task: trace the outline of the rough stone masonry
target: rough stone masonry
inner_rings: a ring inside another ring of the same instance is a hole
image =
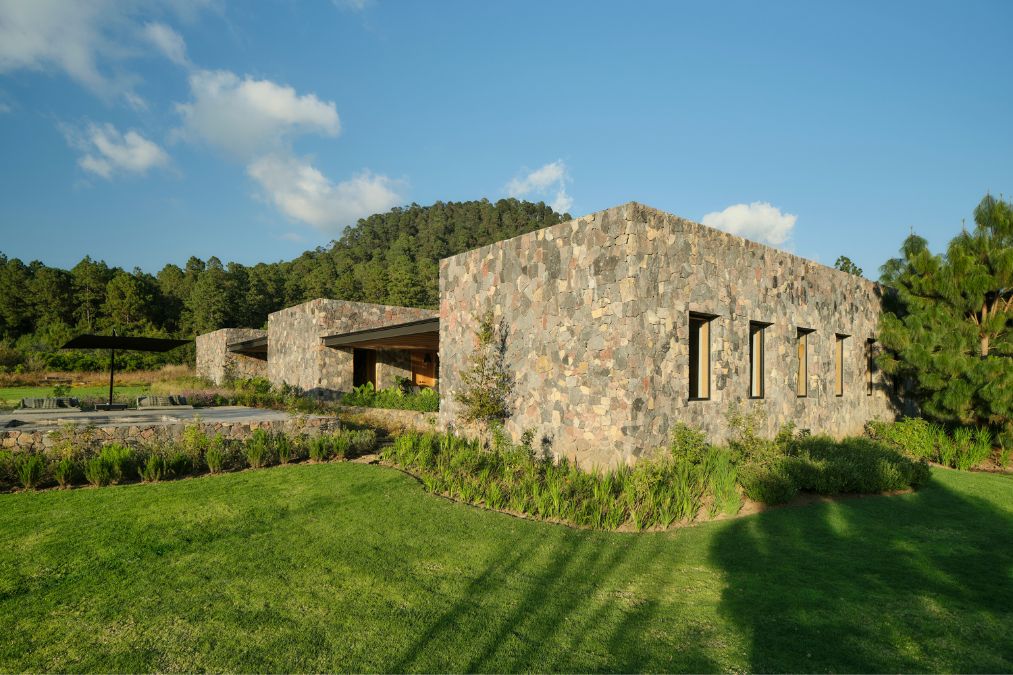
[[[531,428],[558,454],[573,457],[585,466],[631,463],[646,452],[668,444],[672,427],[679,421],[704,429],[713,440],[727,437],[730,406],[765,412],[767,435],[789,421],[818,433],[857,434],[870,418],[892,418],[895,413],[879,374],[869,372],[881,305],[881,288],[868,280],[635,203],[630,203],[444,259],[440,267],[440,353],[441,425],[459,424],[460,372],[475,344],[476,316],[489,308],[506,329],[506,358],[516,382],[507,429],[514,437]],[[709,317],[709,399],[695,400],[689,397],[690,313]],[[750,321],[763,325],[763,398],[750,397]],[[808,333],[805,397],[798,394],[799,332]],[[836,350],[841,349],[842,387],[838,396]]]

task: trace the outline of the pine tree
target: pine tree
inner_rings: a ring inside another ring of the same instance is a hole
[[[985,424],[1003,428],[1013,424],[1013,220],[1013,205],[987,195],[974,211],[976,227],[973,232],[964,231],[950,242],[945,255],[933,255],[924,239],[913,234],[903,243],[901,258],[892,259],[883,266],[882,281],[896,291],[883,315],[880,338],[885,349],[878,361],[885,372],[913,384],[913,392],[925,415],[946,423]]]
[[[863,270],[859,267],[847,256],[839,256],[835,262],[834,267],[837,269],[860,277],[863,276]]]
[[[476,348],[469,358],[467,367],[460,375],[463,387],[454,397],[462,406],[461,418],[466,422],[477,423],[486,427],[495,424],[500,424],[510,417],[509,399],[513,389],[513,378],[505,360],[505,338],[502,327],[496,324],[491,310],[487,310],[478,318],[478,327],[476,331]]]

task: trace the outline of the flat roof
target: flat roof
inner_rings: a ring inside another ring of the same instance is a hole
[[[395,349],[439,351],[439,317],[414,321],[322,337],[324,346],[335,348],[354,347],[376,349]]]
[[[258,337],[239,341],[231,342],[227,344],[227,350],[234,353],[251,354],[266,354],[268,349],[268,335]]]

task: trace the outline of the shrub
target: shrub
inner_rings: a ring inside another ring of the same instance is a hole
[[[204,455],[205,463],[210,473],[214,474],[219,473],[223,470],[226,458],[226,450],[224,438],[220,434],[216,434],[210,441]]]
[[[180,478],[191,473],[195,467],[195,463],[190,453],[184,449],[176,448],[171,450],[165,458],[164,467],[165,477]]]
[[[377,435],[374,429],[363,429],[350,432],[351,452],[356,455],[361,455],[368,454],[375,451],[377,447]]]
[[[504,422],[510,415],[509,401],[513,388],[513,379],[505,359],[506,346],[504,332],[501,325],[496,324],[491,309],[477,317],[476,350],[469,356],[467,368],[460,373],[462,387],[455,395],[462,408],[460,417],[466,422],[487,425]]]
[[[798,495],[798,487],[787,468],[787,463],[783,458],[771,463],[763,464],[756,462],[749,462],[741,466],[739,470],[739,480],[747,496],[752,500],[772,505],[786,503]]]
[[[332,446],[332,439],[324,434],[309,438],[308,445],[308,453],[311,460],[317,462],[324,462],[330,459],[333,453]]]
[[[700,510],[705,496],[719,483],[724,490],[720,498],[724,508],[737,511],[739,502],[728,451],[706,449],[699,464],[666,456],[653,459],[643,459],[632,468],[624,466],[605,471],[586,471],[564,458],[559,460],[537,455],[531,446],[533,436],[529,435],[519,444],[512,443],[496,425],[492,425],[492,445],[487,449],[478,441],[444,433],[407,431],[380,453],[384,461],[396,464],[418,475],[428,490],[449,495],[466,502],[525,513],[538,518],[563,521],[586,527],[614,529],[625,524],[635,529],[663,526],[694,518]],[[725,474],[718,476],[722,460]],[[727,482],[729,472],[732,477],[730,489]]]
[[[292,444],[288,437],[283,434],[276,434],[273,438],[275,450],[279,463],[286,464],[291,461],[293,451]]]
[[[166,473],[167,465],[165,458],[159,454],[152,454],[148,456],[146,461],[141,465],[140,474],[141,479],[145,482],[156,482],[161,480]]]
[[[677,460],[685,460],[697,465],[702,461],[709,447],[705,434],[701,431],[693,428],[683,423],[677,423],[673,431],[670,451],[673,458]]]
[[[117,443],[112,443],[103,446],[99,452],[98,459],[106,465],[108,473],[108,482],[115,484],[121,482],[125,475],[131,475],[135,460],[134,452],[130,447]]]
[[[351,446],[351,435],[347,432],[339,432],[331,437],[331,447],[332,457],[341,460],[346,459],[349,453]]]
[[[246,443],[245,449],[247,461],[250,467],[255,468],[261,468],[270,464],[272,460],[272,447],[271,440],[267,432],[262,429],[255,429]]]
[[[27,452],[25,453],[20,453],[16,456],[14,466],[19,481],[22,487],[26,489],[36,489],[42,481],[45,474],[45,463],[43,459],[40,455],[33,453]]]
[[[94,456],[85,461],[84,470],[84,474],[87,481],[92,485],[98,487],[107,485],[112,482],[112,471],[109,462],[100,456]]]
[[[355,406],[394,409],[413,410],[424,412],[436,412],[439,408],[439,394],[435,389],[421,388],[416,391],[406,391],[405,387],[398,385],[387,388],[376,390],[372,383],[368,382],[343,395],[342,403]]]
[[[79,463],[70,457],[63,457],[54,462],[52,468],[52,474],[60,488],[65,488],[78,481],[81,472]]]

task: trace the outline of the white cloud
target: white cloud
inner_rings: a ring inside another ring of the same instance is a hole
[[[161,22],[149,22],[144,25],[143,32],[144,37],[169,60],[181,66],[187,66],[189,62],[186,52],[186,44],[181,35],[172,28]]]
[[[70,77],[95,90],[105,90],[108,86],[106,76],[100,72],[97,63],[99,53],[107,51],[109,46],[101,27],[110,4],[106,2],[67,2],[40,0],[25,2],[18,0],[0,0],[0,71],[6,72],[21,69],[55,69],[65,71]]]
[[[86,171],[108,179],[117,174],[143,174],[152,168],[168,166],[169,157],[162,148],[132,129],[122,134],[111,124],[97,125],[91,124],[82,132],[63,127],[64,132],[70,144],[84,153],[78,160],[79,166]]]
[[[702,220],[703,224],[746,238],[777,246],[784,244],[790,236],[797,219],[796,215],[783,212],[767,202],[753,202],[749,204],[740,203],[730,206],[722,211],[707,213]]]
[[[554,210],[561,213],[569,212],[574,202],[566,190],[566,185],[570,180],[568,170],[563,160],[557,160],[519,177],[513,178],[504,188],[508,196],[520,199],[532,197],[541,198],[548,202],[551,195],[550,207]]]
[[[397,191],[398,183],[386,177],[365,171],[346,181],[331,183],[322,173],[306,160],[283,153],[275,153],[260,157],[248,165],[247,172],[260,186],[264,194],[278,209],[291,218],[307,223],[327,232],[336,232],[365,216],[388,210],[404,201]]]
[[[293,232],[287,232],[279,236],[279,239],[296,243],[301,243],[305,241],[305,237],[300,234]]]
[[[229,71],[214,71],[200,70],[189,76],[192,101],[175,106],[185,122],[178,134],[190,140],[199,140],[221,148],[239,158],[248,159],[283,146],[286,140],[295,134],[311,132],[334,136],[340,132],[340,123],[334,102],[323,102],[313,94],[298,95],[293,88],[267,80],[256,80],[248,76],[241,78]]]
[[[136,108],[137,96],[131,92],[141,79],[125,66],[125,62],[145,52],[140,48],[153,42],[169,59],[185,58],[185,44],[176,32],[163,23],[142,23],[139,18],[143,14],[173,15],[185,21],[214,6],[205,0],[163,0],[157,4],[135,0],[0,0],[0,73],[26,69],[30,70],[62,72],[93,92],[107,99],[121,97]]]

